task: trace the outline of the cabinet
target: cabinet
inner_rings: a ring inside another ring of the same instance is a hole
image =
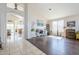
[[[67,29],[66,32],[66,38],[72,39],[76,39],[75,29]]]

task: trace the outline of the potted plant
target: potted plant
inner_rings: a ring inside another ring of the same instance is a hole
[[[36,30],[33,28],[32,27],[31,32],[34,32]]]

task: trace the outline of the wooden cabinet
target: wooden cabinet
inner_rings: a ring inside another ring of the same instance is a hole
[[[66,38],[72,39],[76,39],[75,29],[66,29]]]

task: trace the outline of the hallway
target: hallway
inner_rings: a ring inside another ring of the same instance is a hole
[[[20,38],[18,39],[13,40],[15,39],[7,39],[6,47],[2,50],[0,50],[0,55],[45,55],[45,54],[33,45],[26,40]]]

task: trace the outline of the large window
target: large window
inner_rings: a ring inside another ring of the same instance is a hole
[[[53,35],[62,36],[63,36],[64,32],[64,20],[59,20],[57,21],[53,21],[52,24],[52,29]]]

